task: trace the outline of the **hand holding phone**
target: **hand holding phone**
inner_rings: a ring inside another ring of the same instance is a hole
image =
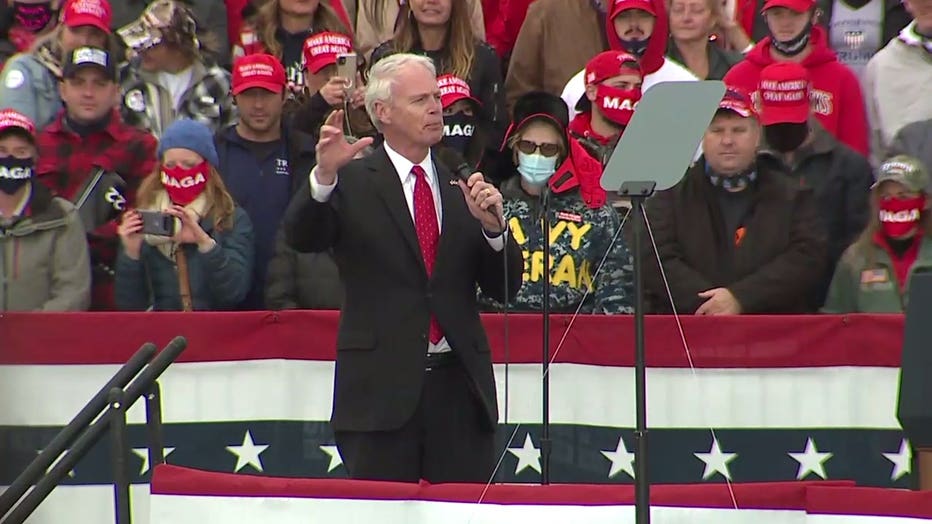
[[[141,247],[143,240],[143,219],[138,210],[130,210],[124,214],[120,223],[117,229],[125,254],[132,259],[137,261],[140,257]]]
[[[358,59],[356,53],[344,53],[337,56],[337,76],[345,79],[345,91],[350,92],[357,88],[356,83],[358,64]]]
[[[140,210],[137,211],[142,221],[142,226],[141,230],[143,234],[170,237],[176,233],[176,219],[171,215],[161,211],[151,210]]]

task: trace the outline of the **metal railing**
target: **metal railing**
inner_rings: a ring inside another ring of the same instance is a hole
[[[130,450],[127,433],[127,410],[141,397],[145,395],[148,454],[150,469],[164,462],[163,450],[160,390],[157,380],[188,345],[183,337],[175,337],[160,353],[152,342],[144,344],[53,439],[0,496],[0,524],[22,524],[76,465],[100,440],[109,428],[111,439],[111,451],[113,474],[115,524],[131,524],[130,477],[128,460]]]

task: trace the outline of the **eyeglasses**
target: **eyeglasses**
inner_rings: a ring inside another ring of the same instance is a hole
[[[538,151],[545,157],[553,157],[558,155],[561,150],[560,145],[547,143],[540,144],[527,140],[519,140],[516,144],[517,149],[523,153],[530,155]]]

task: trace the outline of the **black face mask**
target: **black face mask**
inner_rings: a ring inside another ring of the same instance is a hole
[[[456,150],[462,154],[465,153],[472,138],[475,130],[475,124],[476,118],[462,113],[455,113],[454,115],[444,116],[444,135],[442,142],[446,146]]]
[[[30,158],[22,159],[10,156],[4,158],[0,158],[0,191],[8,195],[12,195],[32,180],[34,166],[34,159]]]
[[[37,33],[44,29],[50,23],[54,16],[54,11],[51,6],[51,2],[47,2],[32,4],[28,4],[20,2],[13,2],[13,14],[16,25],[30,32]]]
[[[810,20],[800,34],[793,38],[787,41],[779,41],[771,33],[771,42],[774,49],[784,56],[795,56],[801,53],[806,47],[810,40],[813,26],[811,19]]]
[[[764,133],[766,142],[769,147],[781,153],[786,153],[794,151],[800,147],[805,141],[809,134],[809,127],[807,123],[783,123],[764,126]]]
[[[626,51],[640,58],[645,53],[649,43],[650,37],[639,40],[621,40],[621,45],[624,49]]]

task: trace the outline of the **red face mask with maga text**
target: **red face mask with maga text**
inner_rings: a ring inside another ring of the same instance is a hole
[[[192,202],[205,190],[210,170],[208,162],[203,162],[193,167],[188,169],[178,165],[171,167],[162,166],[161,181],[172,203],[184,206]]]
[[[895,198],[889,198],[881,200],[879,206],[879,218],[884,234],[890,238],[901,238],[915,230],[919,223],[922,210],[925,206],[926,199],[924,194],[916,197],[903,199]]]
[[[603,84],[597,86],[595,103],[605,118],[615,123],[626,127],[634,113],[636,106],[642,95],[640,89],[621,89]]]

